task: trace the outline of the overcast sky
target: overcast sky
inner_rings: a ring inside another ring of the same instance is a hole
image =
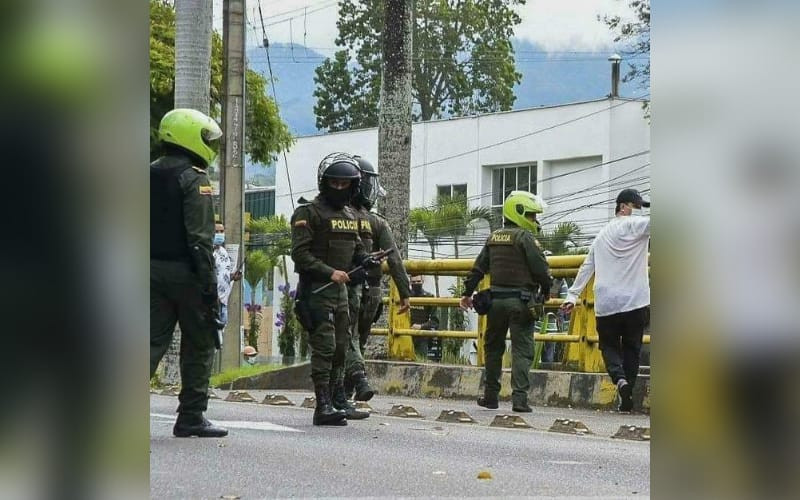
[[[630,10],[627,6],[628,0],[528,0],[526,5],[517,8],[523,22],[515,28],[516,37],[541,45],[546,51],[585,51],[604,50],[612,44],[613,38],[606,26],[597,20],[597,14],[615,14],[630,15]],[[271,43],[280,42],[287,43],[291,41],[308,46],[327,55],[333,51],[336,36],[337,4],[336,0],[260,0],[268,37]],[[261,24],[258,11],[258,0],[249,0],[247,4],[248,26],[248,44],[260,43],[261,37]],[[222,15],[222,0],[214,0],[214,28],[221,29]]]

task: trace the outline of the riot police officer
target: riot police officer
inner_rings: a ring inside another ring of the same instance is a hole
[[[355,284],[348,288],[351,320],[351,340],[346,359],[345,393],[348,397],[355,392],[354,399],[358,401],[367,401],[372,398],[375,392],[369,384],[366,375],[363,353],[372,325],[379,314],[379,309],[382,304],[381,281],[382,274],[379,264],[366,269],[364,284]],[[379,175],[369,161],[359,156],[354,156],[361,174],[359,189],[351,203],[359,218],[360,237],[369,251],[376,252],[394,250],[387,256],[390,273],[396,284],[401,301],[398,313],[403,315],[409,308],[409,281],[400,254],[387,221],[372,209],[378,197],[385,194],[379,182]]]
[[[432,306],[425,306],[418,305],[410,307],[410,321],[412,329],[430,330],[438,330],[440,322],[436,312],[436,308]],[[423,356],[428,357],[432,354],[438,353],[440,359],[441,347],[440,339],[433,337],[413,337],[415,352]],[[424,276],[420,275],[412,275],[410,279],[411,293],[411,297],[432,297],[435,295],[423,289],[424,283]]]
[[[506,345],[506,333],[510,328],[512,348],[512,409],[516,412],[532,412],[527,402],[527,395],[530,384],[529,374],[534,354],[533,327],[551,286],[548,265],[540,246],[534,235],[539,233],[540,227],[536,217],[546,206],[538,196],[526,191],[512,191],[503,204],[504,228],[492,232],[465,281],[465,288],[460,306],[465,309],[473,306],[472,293],[485,274],[491,273],[490,302],[485,340],[485,384],[484,395],[477,400],[478,405],[492,409],[498,408],[502,358]],[[487,314],[485,308],[477,312]]]
[[[356,411],[349,405],[340,405],[341,399],[345,399],[343,384],[345,355],[349,339],[349,326],[347,284],[350,280],[347,270],[371,261],[359,236],[358,217],[349,204],[359,187],[360,175],[357,163],[350,155],[336,153],[326,156],[318,167],[318,179],[319,195],[310,202],[303,203],[295,211],[291,219],[292,235],[292,258],[300,277],[296,302],[297,316],[304,328],[308,329],[311,352],[311,376],[315,387],[316,405],[313,420],[314,425],[346,425],[346,418],[366,418],[368,414]],[[337,405],[345,411],[337,411],[332,404],[332,394],[336,394]]]
[[[207,408],[208,386],[217,337],[218,301],[212,244],[215,226],[211,187],[207,174],[208,165],[215,159],[217,144],[222,132],[216,122],[201,112],[190,109],[176,109],[167,113],[160,122],[159,137],[164,145],[165,154],[150,165],[150,253],[151,257],[150,286],[150,372],[151,378],[171,342],[176,322],[181,326],[180,368],[182,386],[179,396],[178,416],[172,432],[177,437],[222,437],[228,434],[226,429],[214,426],[202,416]]]

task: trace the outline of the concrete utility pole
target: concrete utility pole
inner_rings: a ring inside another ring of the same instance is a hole
[[[413,0],[385,0],[385,16],[383,28],[383,67],[380,93],[379,120],[379,146],[378,161],[381,183],[385,186],[387,194],[384,204],[384,214],[392,228],[395,241],[403,256],[407,258],[408,248],[408,222],[410,187],[412,96],[412,67],[411,63],[412,45]]]
[[[223,0],[223,83],[222,126],[223,132],[220,161],[221,171],[222,214],[226,237],[226,249],[235,251],[239,260],[244,259],[243,232],[244,162],[245,84],[245,8],[246,0]],[[237,280],[234,284],[228,303],[228,321],[224,332],[220,370],[240,367],[241,351],[242,306],[242,282]]]

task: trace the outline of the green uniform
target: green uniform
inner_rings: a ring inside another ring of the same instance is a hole
[[[485,394],[491,399],[496,399],[500,391],[500,381],[506,334],[510,328],[512,347],[512,397],[515,404],[526,405],[529,386],[529,371],[533,362],[534,348],[533,338],[535,315],[531,312],[538,289],[549,290],[550,284],[549,268],[545,257],[532,233],[507,222],[506,227],[492,233],[477,258],[473,268],[465,281],[465,295],[471,295],[485,274],[491,274],[492,305],[488,313],[487,328],[484,341],[485,355]]]
[[[215,226],[211,186],[205,170],[193,165],[189,155],[174,154],[160,158],[151,164],[150,220],[151,234],[150,307],[150,375],[152,376],[171,342],[176,323],[180,323],[181,333],[180,359],[181,387],[178,412],[184,414],[200,414],[206,410],[209,379],[215,347],[216,326],[213,321],[217,305],[217,296],[212,244]]]
[[[347,206],[337,209],[328,204],[323,197],[318,196],[312,202],[298,206],[291,219],[292,233],[292,250],[291,255],[300,278],[298,294],[302,300],[307,302],[311,317],[312,328],[309,334],[309,343],[311,350],[311,376],[315,385],[334,384],[343,379],[345,355],[349,343],[349,321],[347,285],[334,283],[318,293],[312,295],[311,291],[331,282],[330,277],[335,270],[349,271],[355,261],[365,256],[364,247],[358,235],[358,218],[354,210]]]
[[[346,362],[346,371],[347,375],[364,370],[363,351],[382,299],[381,286],[382,273],[379,264],[367,269],[366,284],[348,287],[351,321],[351,340]],[[388,224],[382,216],[363,207],[356,209],[360,220],[360,236],[368,252],[395,250],[387,258],[390,273],[396,284],[401,298],[409,298],[409,280],[400,255]]]

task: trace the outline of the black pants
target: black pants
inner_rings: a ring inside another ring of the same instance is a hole
[[[599,337],[599,346],[608,372],[614,384],[624,378],[633,386],[638,375],[640,355],[646,319],[646,307],[634,310],[596,318],[596,325]]]

